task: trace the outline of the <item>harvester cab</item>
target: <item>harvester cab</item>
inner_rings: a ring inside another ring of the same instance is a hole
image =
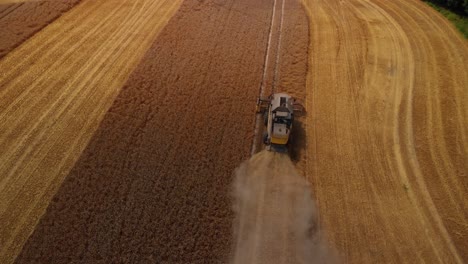
[[[287,146],[290,141],[290,137],[293,125],[295,114],[303,112],[304,108],[296,99],[284,93],[275,93],[266,98],[258,98],[257,103],[257,113],[263,114],[266,131],[264,132],[263,139],[264,144],[267,145],[267,149],[271,151],[282,152],[287,152]]]

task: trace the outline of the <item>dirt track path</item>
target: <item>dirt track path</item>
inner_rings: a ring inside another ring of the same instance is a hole
[[[0,140],[0,176],[0,245],[0,262],[5,263],[11,262],[29,236],[52,196],[79,156],[124,83],[158,33],[177,9],[182,1],[122,1],[85,1],[49,26],[0,61],[0,119],[1,129]]]
[[[467,125],[468,77],[465,63],[468,59],[467,43],[446,20],[419,1],[338,1],[304,0],[310,16],[311,47],[310,68],[307,89],[307,107],[312,114],[308,116],[309,147],[308,176],[313,186],[324,225],[328,230],[330,239],[342,254],[344,261],[352,263],[374,263],[379,262],[414,263],[419,262],[460,263],[468,259],[466,239],[468,235],[467,208]]]
[[[310,187],[305,178],[299,175],[288,155],[264,150],[243,163],[236,169],[232,192],[234,200],[235,219],[234,224],[234,240],[231,259],[231,263],[235,264],[252,263],[272,263],[283,264],[306,263],[335,263],[335,256],[328,249],[326,244],[318,232],[318,221],[316,208],[312,198]]]

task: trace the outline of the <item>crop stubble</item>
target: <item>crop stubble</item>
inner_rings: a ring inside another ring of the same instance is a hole
[[[310,17],[311,46],[309,73],[307,85],[307,106],[313,114],[308,116],[308,169],[323,224],[329,232],[330,239],[341,253],[344,261],[352,263],[417,262],[460,263],[467,260],[467,187],[466,183],[467,159],[467,95],[468,77],[465,63],[468,55],[466,43],[453,27],[438,14],[419,1],[340,1],[304,0]]]

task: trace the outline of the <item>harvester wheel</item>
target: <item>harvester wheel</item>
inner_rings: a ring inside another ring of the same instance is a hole
[[[265,132],[263,134],[263,140],[264,144],[268,145],[269,144],[268,139],[268,134],[269,133]]]

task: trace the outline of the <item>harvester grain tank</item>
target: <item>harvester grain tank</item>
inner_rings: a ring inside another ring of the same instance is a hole
[[[291,140],[290,138],[294,120],[295,113],[299,112],[303,112],[303,106],[293,97],[285,93],[276,93],[271,95],[266,99],[259,98],[257,101],[257,113],[262,113],[264,118],[264,123],[266,127],[263,138],[264,145],[267,145],[267,149],[271,151],[282,152],[287,152],[287,147]]]

